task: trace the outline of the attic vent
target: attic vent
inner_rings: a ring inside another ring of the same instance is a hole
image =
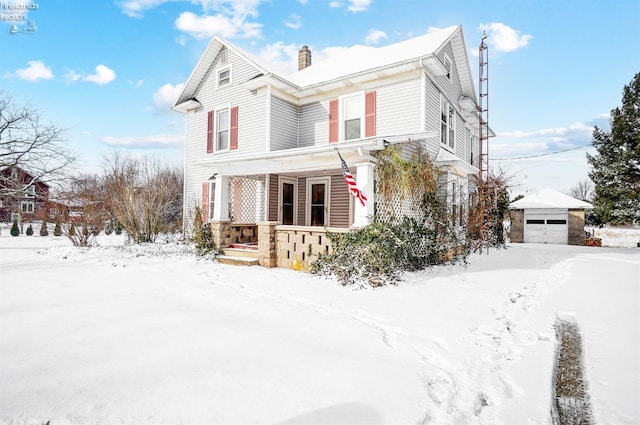
[[[220,52],[220,60],[221,64],[226,64],[228,60],[228,50],[224,47],[223,47]]]

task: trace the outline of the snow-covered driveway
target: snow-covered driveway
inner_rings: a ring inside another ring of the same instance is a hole
[[[471,258],[469,267],[441,268],[408,276],[400,286],[369,290],[353,290],[319,278],[289,270],[235,267],[204,262],[172,250],[102,247],[86,250],[73,249],[63,238],[10,237],[0,236],[0,420],[9,423],[189,424],[193,423],[286,424],[549,423],[555,334],[552,327],[557,310],[574,312],[585,335],[587,371],[597,423],[639,423],[640,368],[639,363],[640,256],[638,250],[535,245],[511,245],[509,249]],[[114,238],[103,243],[119,245]]]

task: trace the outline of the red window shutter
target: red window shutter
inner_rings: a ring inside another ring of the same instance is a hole
[[[230,140],[229,147],[230,145],[230,150],[234,150],[238,148],[238,107],[231,107],[230,120]]]
[[[207,153],[213,153],[214,149],[214,139],[213,135],[214,119],[215,113],[214,111],[210,111],[208,112],[207,121]]]
[[[334,99],[329,102],[329,143],[334,143],[339,141],[339,99]]]
[[[201,216],[203,223],[207,223],[208,221],[208,216],[209,194],[209,182],[203,182],[202,185],[202,199],[201,212]]]
[[[365,94],[365,137],[372,137],[376,135],[376,91],[372,91]]]

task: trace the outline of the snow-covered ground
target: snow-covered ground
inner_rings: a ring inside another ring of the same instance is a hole
[[[120,236],[101,237],[99,248],[75,249],[63,237],[11,237],[5,227],[0,236],[0,422],[12,424],[210,424],[550,424],[551,386],[555,346],[554,321],[557,313],[574,313],[583,333],[587,374],[597,424],[640,424],[640,388],[640,248],[603,248],[521,244],[471,257],[469,266],[442,267],[408,275],[400,286],[355,290],[303,273],[286,270],[227,266],[197,259],[179,244],[128,247]],[[621,231],[634,247],[640,230]],[[615,234],[602,241],[611,247]]]

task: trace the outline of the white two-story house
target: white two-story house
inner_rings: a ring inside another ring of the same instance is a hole
[[[261,265],[305,268],[318,252],[330,249],[325,232],[364,226],[372,222],[376,209],[374,153],[389,144],[419,144],[444,171],[450,203],[462,203],[468,199],[468,177],[478,173],[478,132],[477,99],[461,26],[454,26],[384,47],[354,46],[331,58],[316,64],[311,64],[311,53],[306,45],[299,52],[299,70],[291,74],[280,72],[264,61],[220,38],[214,37],[197,64],[172,109],[186,114],[184,220],[191,222],[195,206],[201,206],[205,220],[210,223],[218,247],[257,248]],[[343,157],[367,201],[364,205],[351,195],[345,183],[337,151]]]

